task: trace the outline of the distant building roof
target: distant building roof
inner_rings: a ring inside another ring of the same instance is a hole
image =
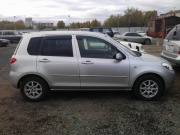
[[[171,15],[173,16],[169,16],[163,15],[165,16],[161,15],[163,16],[159,16],[156,18],[150,18],[152,19],[147,22],[154,21],[156,21],[164,19],[173,18],[180,18],[179,16]]]

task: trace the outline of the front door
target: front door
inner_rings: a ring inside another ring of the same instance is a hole
[[[120,61],[116,60],[115,57],[116,53],[120,52],[117,48],[108,42],[103,39],[98,38],[94,37],[82,36],[77,36],[77,41],[79,53],[78,61],[79,65],[80,73],[80,77],[81,87],[84,88],[92,87],[97,88],[115,88],[124,87],[122,88],[128,87],[129,77],[129,61],[124,54],[124,59]]]

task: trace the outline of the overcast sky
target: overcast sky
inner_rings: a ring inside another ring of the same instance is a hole
[[[86,0],[88,1],[82,0],[0,0],[0,21],[3,20],[8,20],[13,21],[22,19],[24,21],[26,17],[32,17],[33,21],[40,22],[52,22],[56,24],[58,20],[63,20],[66,24],[66,25],[70,22],[70,23],[79,21],[80,22],[90,21],[94,19],[96,19],[102,22],[106,19],[111,15],[115,15],[119,14],[123,15],[125,10],[128,8],[126,7],[132,7],[137,8],[142,11],[153,10],[157,10],[159,15],[160,14],[165,13],[171,10],[180,10],[180,0],[125,0]]]

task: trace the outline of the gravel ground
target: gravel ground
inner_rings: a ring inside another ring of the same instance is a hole
[[[14,43],[9,46],[0,48],[0,92],[1,90],[0,99],[0,135],[38,135],[42,134],[47,135],[115,135],[179,135],[180,133],[180,82],[180,70],[178,66],[173,66],[176,72],[176,78],[173,89],[165,93],[156,101],[139,101],[133,96],[131,92],[115,91],[108,91],[104,92],[100,91],[79,91],[71,92],[73,91],[52,92],[47,100],[40,102],[33,103],[25,101],[21,96],[19,90],[14,89],[10,84],[8,75],[10,70],[9,60],[13,53],[16,46]],[[149,53],[159,56],[162,48],[162,46],[150,45],[144,45],[145,50]]]

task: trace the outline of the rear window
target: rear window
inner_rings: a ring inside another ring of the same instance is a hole
[[[167,40],[180,40],[180,26],[175,26],[168,34],[166,37]]]
[[[27,52],[31,55],[38,55],[41,42],[42,37],[33,37],[35,38],[31,38],[29,44],[28,45]]]

